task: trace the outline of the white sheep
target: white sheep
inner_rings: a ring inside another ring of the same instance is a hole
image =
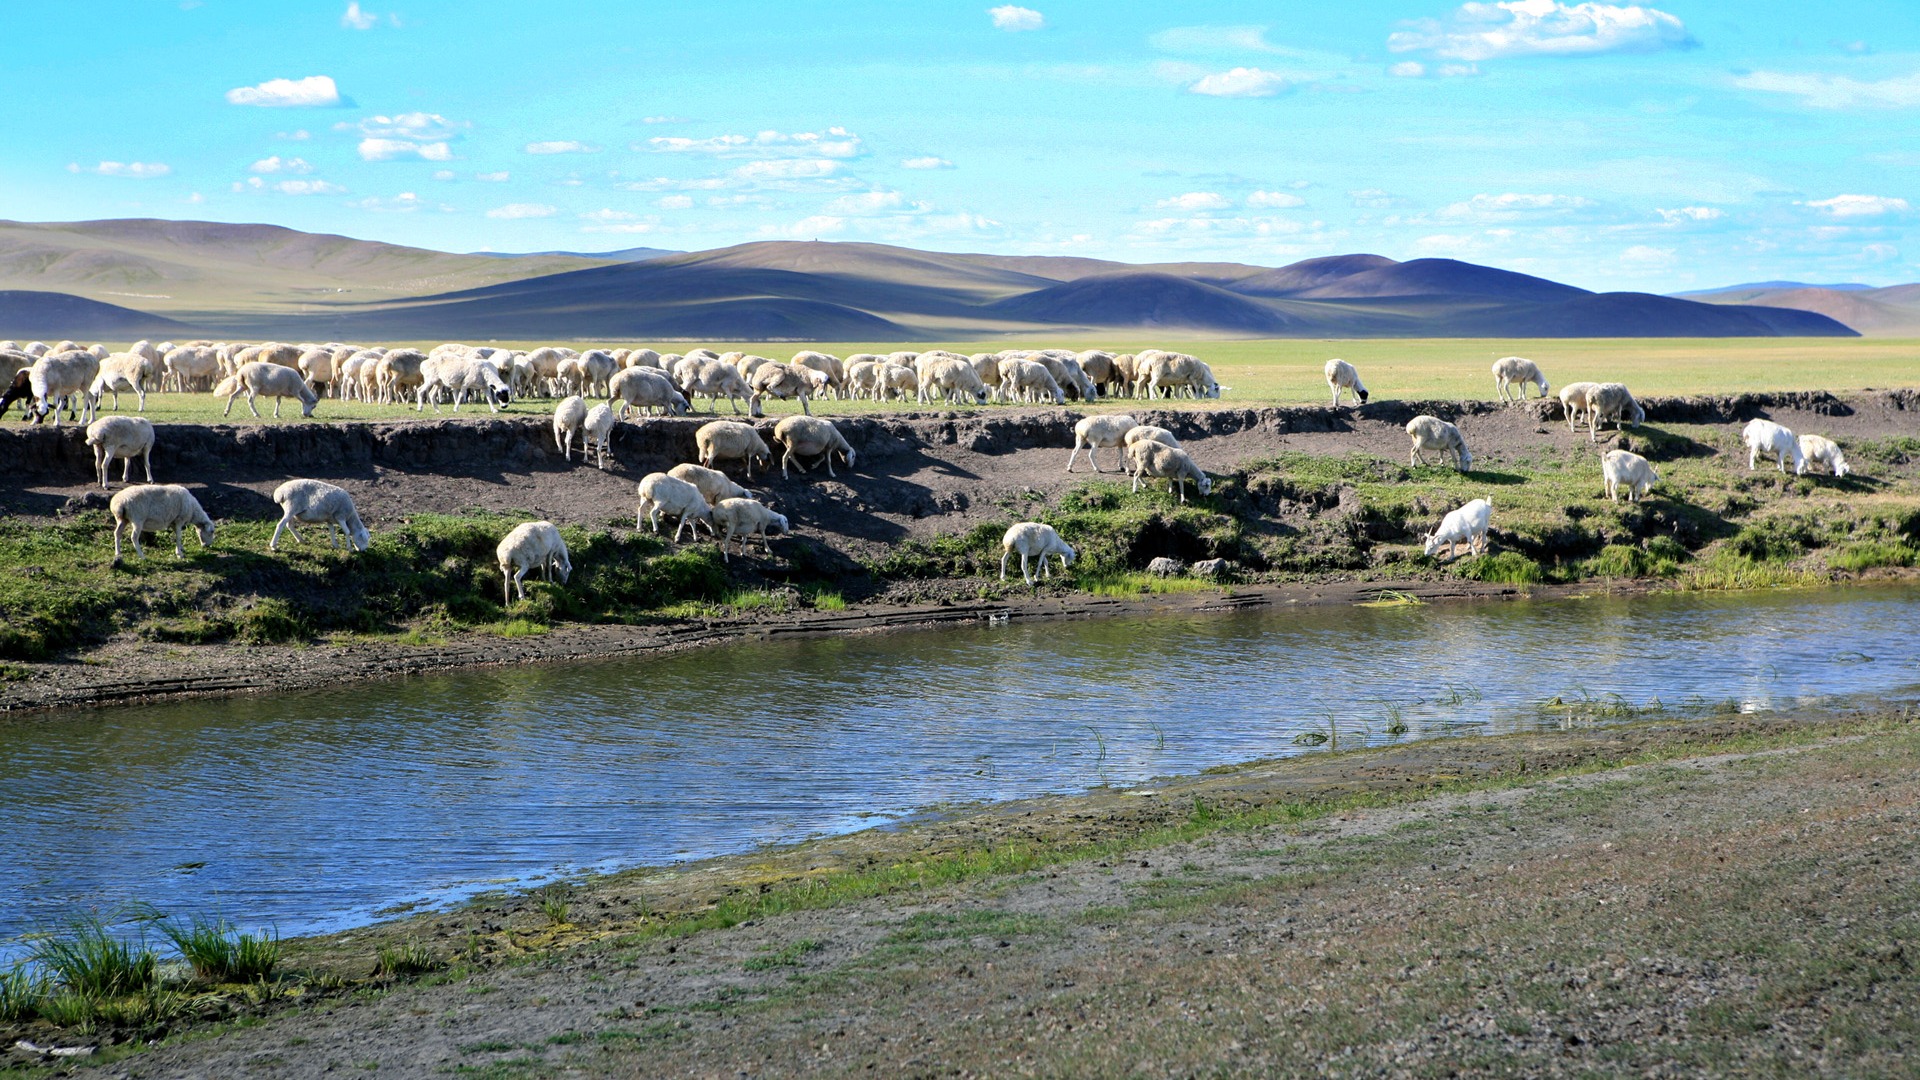
[[[136,555],[145,558],[141,538],[144,533],[161,534],[170,529],[174,534],[176,559],[184,557],[183,530],[189,526],[195,527],[203,550],[211,546],[215,531],[214,525],[197,500],[187,489],[178,485],[148,485],[125,488],[113,496],[109,504],[114,523],[114,560],[122,558],[121,537],[123,530],[129,532]]]
[[[1597,441],[1597,428],[1600,422],[1613,421],[1617,430],[1624,426],[1633,426],[1645,420],[1645,412],[1624,384],[1610,382],[1598,384],[1588,395],[1590,441]]]
[[[1116,449],[1116,458],[1123,458],[1127,434],[1139,424],[1131,415],[1111,414],[1085,417],[1077,422],[1074,429],[1074,445],[1065,471],[1071,472],[1074,461],[1083,446],[1087,451],[1090,463],[1096,472],[1100,472],[1097,462],[1097,449],[1110,447]]]
[[[1502,402],[1526,400],[1526,388],[1529,383],[1537,385],[1540,397],[1545,398],[1550,388],[1546,379],[1534,362],[1525,358],[1510,356],[1498,360],[1493,363],[1491,370],[1496,380],[1496,389]]]
[[[1065,398],[1062,389],[1045,365],[1036,361],[1014,358],[1000,360],[999,367],[1002,380],[999,390],[1002,398],[1035,401],[1045,398],[1056,404],[1064,404]]]
[[[70,351],[47,353],[39,357],[28,370],[28,387],[33,398],[37,403],[31,415],[36,424],[51,411],[56,429],[60,423],[60,409],[64,406],[70,414],[80,413],[89,424],[95,419],[97,402],[88,391],[99,372],[99,360],[88,353]]]
[[[1472,501],[1446,515],[1438,528],[1424,536],[1424,554],[1433,556],[1443,544],[1447,546],[1449,559],[1455,556],[1458,543],[1467,542],[1471,554],[1485,554],[1492,505],[1489,498],[1481,498]]]
[[[1016,551],[1020,557],[1020,565],[1025,583],[1034,585],[1034,577],[1030,568],[1030,559],[1038,558],[1042,577],[1050,579],[1049,557],[1056,556],[1061,560],[1063,575],[1076,557],[1075,549],[1066,543],[1051,525],[1030,521],[1018,523],[1009,528],[1003,538],[1003,555],[1000,571],[1000,580],[1006,580],[1009,559]]]
[[[1810,434],[1798,436],[1797,441],[1806,464],[1810,467],[1817,464],[1826,467],[1837,478],[1846,476],[1852,471],[1840,447],[1830,439],[1823,436]]]
[[[88,389],[90,396],[98,403],[106,393],[113,394],[113,410],[117,412],[120,408],[119,394],[123,389],[136,394],[138,412],[144,412],[147,383],[153,379],[154,364],[144,356],[130,352],[110,355],[106,360],[100,362],[99,372]]]
[[[439,412],[437,389],[448,389],[451,393],[453,411],[457,412],[469,393],[476,393],[487,403],[491,411],[496,413],[511,400],[512,390],[495,363],[476,357],[446,357],[423,368],[423,382],[416,404],[416,412],[431,395],[435,411]]]
[[[771,555],[770,536],[773,532],[785,532],[789,530],[789,519],[754,500],[745,498],[727,498],[712,507],[711,520],[720,544],[724,561],[731,561],[728,557],[729,544],[736,537],[740,537],[740,550],[744,557],[750,539],[756,535],[762,539],[765,552]]]
[[[552,422],[556,448],[563,449],[563,460],[570,460],[571,446],[576,436],[582,439],[584,461],[586,454],[584,430],[588,409],[584,399],[577,394],[568,396],[556,404]]]
[[[142,460],[148,485],[153,483],[150,455],[154,444],[155,432],[152,423],[143,417],[111,416],[96,420],[86,428],[86,442],[92,449],[100,486],[103,490],[109,486],[108,473],[111,462],[116,458],[124,460],[122,483],[129,482],[133,458],[138,457]]]
[[[226,398],[226,408],[222,416],[229,415],[235,398],[244,392],[251,412],[257,419],[261,415],[255,406],[256,398],[263,395],[274,399],[274,418],[279,418],[281,400],[293,397],[302,403],[302,417],[311,417],[319,399],[298,370],[267,361],[252,361],[242,365],[215,390],[215,396]]]
[[[1219,398],[1224,390],[1216,381],[1208,365],[1189,354],[1148,351],[1136,365],[1136,381],[1144,385],[1148,397],[1173,397],[1178,391],[1184,391],[1197,398]]]
[[[831,460],[834,453],[841,454],[850,470],[855,466],[856,453],[836,426],[829,420],[807,416],[790,416],[781,420],[774,428],[773,441],[784,448],[780,463],[783,478],[788,477],[788,463],[797,464],[805,471],[811,471],[799,458],[805,457],[823,457],[830,477],[835,475]]]
[[[1332,392],[1332,406],[1339,407],[1342,391],[1350,391],[1358,400],[1360,404],[1365,404],[1369,398],[1369,392],[1361,380],[1354,365],[1342,359],[1330,359],[1324,367],[1324,376]]]
[[[349,551],[366,551],[370,544],[370,533],[360,518],[350,494],[338,486],[314,479],[294,479],[279,485],[272,494],[272,499],[284,511],[269,543],[269,551],[277,551],[277,542],[283,530],[289,532],[297,542],[304,543],[295,523],[324,523],[327,528],[330,547],[339,547],[336,531],[345,535]]]
[[[541,571],[542,579],[551,583],[557,575],[560,585],[568,582],[572,568],[567,547],[556,526],[546,520],[520,524],[510,531],[497,547],[496,557],[503,576],[503,605],[511,603],[513,593],[517,588],[520,601],[525,601],[524,577],[536,567]]]
[[[679,518],[672,542],[677,543],[683,530],[692,528],[696,539],[698,535],[696,523],[704,521],[712,528],[711,506],[694,484],[665,473],[655,472],[644,477],[637,486],[639,503],[636,509],[635,530],[639,529],[643,521],[650,523],[654,533],[659,533],[659,519],[663,515]]]
[[[219,360],[213,349],[205,347],[181,346],[169,351],[163,359],[164,383],[168,389],[178,392],[210,390],[219,373]]]
[[[589,447],[596,455],[596,466],[604,471],[610,451],[610,438],[617,421],[613,410],[608,404],[596,404],[587,413],[583,423],[582,435],[583,443],[583,461]]]
[[[1591,397],[1601,384],[1587,381],[1578,381],[1564,385],[1558,394],[1570,432],[1576,431],[1576,421],[1586,416],[1591,406]]]
[[[1603,454],[1601,460],[1607,497],[1612,501],[1618,501],[1619,490],[1623,486],[1627,489],[1628,501],[1633,502],[1643,499],[1651,486],[1659,480],[1657,472],[1646,458],[1623,449],[1612,449]]]
[[[1163,427],[1142,424],[1129,429],[1124,436],[1123,445],[1123,452],[1128,451],[1137,443],[1144,441],[1155,441],[1171,447],[1179,448],[1181,444],[1178,438],[1169,430]]]
[[[1410,465],[1425,464],[1425,453],[1434,452],[1453,459],[1457,470],[1464,472],[1471,469],[1472,456],[1458,427],[1437,417],[1422,414],[1409,421],[1405,429],[1411,440]]]
[[[755,369],[749,380],[752,390],[749,399],[749,415],[756,417],[764,416],[762,404],[767,397],[782,399],[798,399],[804,413],[810,414],[809,399],[821,384],[818,377],[824,377],[817,371],[778,362],[768,362]]]
[[[714,505],[726,498],[752,498],[752,492],[736,483],[719,471],[690,463],[681,463],[669,469],[667,475],[692,484],[700,493],[708,505]]]
[[[1793,459],[1795,475],[1804,475],[1807,465],[1806,458],[1794,433],[1783,426],[1768,420],[1754,419],[1747,424],[1742,433],[1743,441],[1749,449],[1749,471],[1753,471],[1758,457],[1764,453],[1775,456],[1780,472],[1785,473],[1787,458]]]
[[[666,414],[683,415],[689,410],[688,401],[671,378],[661,371],[647,367],[634,367],[621,370],[612,377],[609,384],[609,404],[618,403],[619,418],[625,419],[631,409],[637,408],[649,411],[656,410]]]
[[[710,397],[710,411],[717,414],[717,401],[720,396],[728,397],[732,411],[737,416],[740,412],[740,402],[750,397],[751,389],[744,377],[731,365],[718,361],[701,362],[685,386],[686,397],[690,400],[699,396]]]
[[[752,425],[736,421],[711,421],[694,432],[699,465],[712,469],[718,461],[741,458],[746,460],[748,478],[752,478],[752,469],[756,459],[771,465],[771,451],[758,431]]]
[[[1177,486],[1181,503],[1186,503],[1185,486],[1191,479],[1196,485],[1199,495],[1206,496],[1211,492],[1211,479],[1197,465],[1185,451],[1153,440],[1140,440],[1130,445],[1125,452],[1132,463],[1132,492],[1140,490],[1143,477],[1166,478],[1170,483],[1170,489]]]
[[[1093,383],[1080,366],[1076,357],[1072,353],[1058,354],[1051,352],[1041,352],[1034,359],[1045,365],[1063,390],[1071,390],[1080,401],[1089,401],[1098,395]],[[967,363],[971,368],[971,359],[963,357]]]
[[[793,366],[808,368],[819,372],[826,376],[825,388],[832,390],[836,397],[844,399],[847,395],[847,379],[845,366],[839,358],[830,354],[809,350],[805,350],[795,354],[790,361]]]

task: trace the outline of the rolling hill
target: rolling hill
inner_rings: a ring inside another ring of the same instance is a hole
[[[61,339],[82,337],[127,338],[153,334],[175,334],[187,328],[183,324],[144,312],[64,293],[29,290],[0,290],[0,325],[12,338],[23,342],[31,338]]]
[[[759,242],[688,254],[631,249],[589,259],[570,254],[460,255],[267,226],[136,219],[42,224],[0,223],[0,288],[66,294],[66,300],[17,301],[14,313],[49,312],[73,321],[72,335],[111,336],[94,326],[144,326],[176,336],[188,329],[218,336],[320,340],[420,339],[605,340],[659,339],[912,340],[1116,329],[1166,329],[1188,336],[1271,337],[1852,335],[1844,316],[1873,319],[1920,300],[1887,289],[1832,294],[1861,302],[1834,317],[1767,299],[1754,304],[1590,291],[1524,274],[1441,258],[1401,262],[1368,253],[1322,257],[1275,268],[1225,262],[1128,264],[1090,258],[931,252],[871,243]],[[53,326],[26,331],[10,317],[0,319],[0,334],[58,334]]]
[[[1853,285],[1818,286],[1784,282],[1736,286],[1723,289],[1682,294],[1686,300],[1718,305],[1733,304],[1812,312],[1830,317],[1866,335],[1885,337],[1920,336],[1920,283],[1879,288]]]

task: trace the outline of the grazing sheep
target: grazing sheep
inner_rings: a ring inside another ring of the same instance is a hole
[[[740,414],[740,402],[750,397],[751,389],[744,377],[733,367],[719,360],[701,363],[685,387],[686,395],[689,399],[705,396],[710,397],[710,411],[717,415],[717,401],[720,396],[728,396],[733,414]]]
[[[1369,398],[1369,393],[1360,378],[1354,365],[1341,359],[1329,359],[1324,368],[1324,376],[1332,392],[1332,406],[1339,407],[1342,390],[1351,391],[1361,404],[1365,404]]]
[[[17,350],[0,349],[0,384],[10,384],[16,374],[30,369],[35,359]]]
[[[556,526],[547,520],[519,524],[506,535],[496,549],[497,560],[503,575],[503,605],[511,603],[513,592],[517,589],[520,600],[525,601],[524,578],[529,571],[538,567],[544,580],[551,583],[557,574],[560,585],[568,582],[572,568],[567,547]]]
[[[551,347],[543,347],[528,353],[524,361],[527,372],[527,378],[534,389],[545,394],[551,394],[559,377],[559,366],[561,361],[567,358],[561,350]]]
[[[917,379],[917,393],[923,396],[937,396],[951,404],[964,404],[969,397],[974,404],[986,404],[990,396],[988,388],[980,379],[970,362],[964,358],[937,358]]]
[[[1081,449],[1086,448],[1090,463],[1096,472],[1100,472],[1097,462],[1097,449],[1109,447],[1116,449],[1116,458],[1123,458],[1127,434],[1139,424],[1129,415],[1116,414],[1086,417],[1077,422],[1074,429],[1074,445],[1065,471],[1071,472],[1074,461]]]
[[[1545,398],[1550,388],[1546,379],[1533,361],[1519,357],[1506,357],[1494,362],[1491,369],[1496,381],[1496,388],[1502,402],[1525,400],[1526,388],[1529,383],[1537,385],[1540,397]]]
[[[830,354],[808,350],[796,353],[790,362],[793,366],[808,368],[819,372],[826,376],[826,388],[832,390],[836,397],[843,399],[847,398],[847,380],[845,367],[840,359]]]
[[[272,494],[272,500],[282,508],[283,514],[270,540],[269,551],[277,551],[277,543],[282,530],[289,532],[297,542],[304,543],[295,523],[325,523],[331,548],[340,547],[335,531],[345,535],[349,551],[366,551],[370,544],[370,533],[360,518],[350,494],[338,486],[314,479],[294,479],[279,485]]]
[[[1219,398],[1223,392],[1207,364],[1188,354],[1150,350],[1139,355],[1135,370],[1136,389],[1144,388],[1147,397],[1172,397],[1183,390],[1196,398]]]
[[[399,402],[410,389],[418,393],[424,382],[423,368],[427,359],[426,355],[414,349],[396,349],[383,354],[377,362],[375,376],[379,391],[379,401],[389,404]]]
[[[1449,559],[1455,556],[1458,542],[1467,542],[1471,553],[1477,555],[1485,553],[1492,506],[1490,499],[1483,498],[1474,500],[1446,515],[1437,529],[1424,536],[1424,554],[1432,557],[1443,544],[1447,546]]]
[[[203,550],[211,546],[215,531],[214,524],[194,496],[183,486],[150,484],[125,488],[113,496],[109,504],[114,523],[114,561],[121,559],[121,535],[124,529],[129,533],[136,555],[145,558],[141,538],[144,533],[160,534],[168,530],[174,533],[176,558],[184,558],[183,531],[188,526],[195,527]]]
[[[1163,427],[1142,424],[1129,429],[1124,436],[1123,451],[1128,451],[1137,443],[1144,441],[1155,441],[1174,448],[1179,448],[1181,444],[1177,437],[1170,431]]]
[[[748,479],[752,477],[753,463],[758,460],[771,465],[771,451],[757,429],[749,424],[736,421],[712,421],[698,429],[695,433],[698,463],[712,469],[718,461],[742,458],[746,460]]]
[[[1111,384],[1114,393],[1124,393],[1128,396],[1134,396],[1134,389],[1138,373],[1138,360],[1136,354],[1118,354],[1112,357],[1112,372]]]
[[[146,358],[132,353],[112,354],[101,363],[99,373],[88,388],[88,393],[97,404],[109,392],[113,397],[113,410],[117,412],[120,408],[119,394],[123,389],[136,394],[138,412],[144,412],[147,382],[151,379],[152,365]]]
[[[1588,414],[1592,394],[1597,390],[1600,384],[1584,381],[1565,384],[1558,394],[1571,433],[1576,430],[1576,421]]]
[[[1075,360],[1092,385],[1096,394],[1110,396],[1115,377],[1112,353],[1098,350],[1086,350],[1076,354]]]
[[[1098,394],[1091,380],[1080,366],[1073,354],[1060,355],[1049,352],[1043,352],[1036,355],[1035,360],[1045,365],[1063,391],[1071,391],[1078,400],[1090,401]]]
[[[1425,452],[1435,452],[1452,458],[1457,469],[1464,472],[1471,468],[1472,456],[1458,427],[1431,415],[1421,415],[1408,422],[1405,429],[1411,440],[1410,465],[1425,464]]]
[[[787,532],[790,527],[787,518],[754,500],[745,498],[727,498],[715,505],[711,511],[711,521],[719,540],[724,561],[731,561],[728,557],[729,544],[736,537],[740,537],[740,550],[744,557],[749,540],[756,535],[762,539],[765,552],[771,555],[770,536],[773,532]]]
[[[835,452],[840,453],[851,470],[854,466],[856,454],[837,427],[829,420],[807,416],[789,416],[780,421],[774,428],[773,441],[784,448],[781,458],[782,478],[788,477],[788,463],[798,464],[804,471],[811,471],[799,458],[820,456],[824,458],[830,477],[834,475],[831,458]]]
[[[29,389],[36,403],[30,411],[30,419],[37,424],[51,412],[55,428],[60,425],[60,409],[64,406],[71,417],[78,419],[80,413],[89,424],[96,416],[97,400],[87,391],[99,374],[99,360],[88,353],[69,351],[48,353],[39,357],[29,369]]]
[[[1601,383],[1588,395],[1590,441],[1597,441],[1597,428],[1599,423],[1612,420],[1617,430],[1623,426],[1633,426],[1645,420],[1645,412],[1623,383]]]
[[[755,369],[749,380],[752,391],[749,397],[749,414],[754,417],[764,416],[762,402],[769,396],[784,400],[797,398],[804,412],[810,415],[809,398],[816,388],[816,381],[809,376],[820,374],[811,370],[769,360]]]
[[[108,473],[111,462],[116,458],[124,460],[122,483],[129,483],[133,458],[138,457],[142,460],[148,485],[154,482],[150,458],[155,436],[153,425],[145,417],[111,416],[96,420],[86,429],[86,442],[92,449],[101,489],[109,488]]]
[[[563,450],[563,460],[570,460],[570,449],[576,434],[582,438],[584,461],[586,454],[584,430],[589,407],[580,395],[571,395],[557,403],[553,417],[553,428],[556,447]]]
[[[846,367],[848,391],[854,399],[869,398],[879,401],[879,376],[880,366],[877,362],[861,360],[848,363]]]
[[[1804,475],[1807,465],[1806,459],[1796,435],[1782,425],[1763,419],[1756,419],[1749,422],[1743,430],[1742,438],[1749,451],[1749,471],[1753,471],[1758,457],[1764,453],[1775,456],[1780,472],[1786,472],[1786,461],[1789,457],[1793,460],[1795,475]]]
[[[609,405],[618,402],[619,417],[625,419],[630,410],[637,408],[650,411],[656,410],[669,415],[684,415],[689,409],[687,399],[669,376],[658,370],[646,367],[635,367],[625,369],[615,374],[610,381]]]
[[[967,360],[982,384],[982,385],[993,389],[997,396],[1001,378],[999,367],[999,359],[996,354],[988,353],[972,354]]]
[[[607,351],[595,349],[585,352],[577,359],[585,375],[586,386],[591,393],[602,395],[610,395],[609,383],[614,374],[623,367]]]
[[[919,396],[920,386],[918,375],[912,367],[886,362],[875,365],[875,400],[881,401],[897,399],[905,402],[909,396]]]
[[[1623,449],[1612,449],[1603,454],[1601,460],[1607,497],[1612,501],[1618,501],[1619,489],[1624,485],[1627,490],[1629,502],[1640,501],[1659,478],[1657,472],[1646,458]]]
[[[1042,578],[1050,578],[1049,557],[1056,556],[1061,560],[1063,575],[1076,556],[1075,550],[1063,540],[1051,525],[1030,521],[1014,524],[1003,537],[1003,556],[1000,571],[1000,581],[1006,579],[1009,558],[1016,552],[1020,555],[1021,569],[1025,582],[1031,586],[1036,582],[1030,568],[1030,559],[1038,559]]]
[[[654,350],[642,348],[632,350],[627,354],[622,363],[623,368],[628,367],[649,367],[658,369],[661,365],[661,354]]]
[[[1065,404],[1064,392],[1045,365],[1035,361],[1016,359],[1002,359],[999,366],[1002,377],[999,394],[1005,399],[1016,399],[1024,401],[1039,401],[1043,397],[1057,404]]]
[[[263,361],[252,361],[243,365],[217,388],[214,395],[227,399],[223,416],[229,415],[235,398],[244,392],[251,412],[257,419],[260,415],[255,405],[256,398],[263,395],[274,398],[274,418],[279,418],[281,400],[293,397],[302,403],[302,418],[311,418],[319,398],[308,385],[298,370]]]
[[[298,359],[297,366],[310,386],[319,394],[329,394],[335,382],[335,362],[333,350],[321,347],[303,351]]]
[[[1840,447],[1831,440],[1822,435],[1799,435],[1797,441],[1805,461],[1809,467],[1817,464],[1827,467],[1835,478],[1848,476],[1851,470]]]
[[[610,450],[610,437],[617,421],[613,409],[605,403],[593,406],[585,416],[582,429],[583,449],[583,461],[589,447],[596,455],[597,468],[605,469]]]
[[[15,401],[24,401],[23,412],[32,415],[32,395],[29,370],[21,370],[15,373],[4,395],[0,395],[0,418],[4,418],[5,414]]]
[[[457,412],[469,393],[477,393],[495,414],[512,399],[512,390],[494,362],[476,357],[447,358],[423,368],[424,380],[416,405],[416,411],[420,410],[428,398],[432,396],[435,412],[439,411],[437,389],[451,390],[453,412]]]
[[[181,346],[169,351],[162,359],[163,383],[167,389],[177,392],[201,391],[210,390],[219,373],[219,360],[213,349],[204,347]]]
[[[708,505],[714,505],[727,498],[752,498],[752,492],[733,481],[721,472],[690,463],[681,463],[669,469],[667,475],[692,484],[699,492]]]
[[[1181,504],[1186,503],[1185,486],[1189,479],[1196,484],[1198,494],[1204,497],[1211,494],[1211,480],[1193,461],[1185,451],[1153,440],[1140,440],[1127,447],[1127,454],[1132,462],[1132,492],[1138,492],[1144,477],[1169,479],[1171,489],[1177,486]]]
[[[644,477],[637,487],[640,499],[636,510],[635,529],[639,529],[643,520],[650,523],[654,533],[659,533],[659,520],[662,515],[678,517],[678,524],[671,541],[678,544],[682,530],[692,528],[696,540],[699,533],[695,523],[704,521],[712,528],[711,506],[695,485],[666,473],[654,472]]]

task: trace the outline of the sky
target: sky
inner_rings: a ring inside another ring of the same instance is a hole
[[[1920,184],[1920,19],[1905,1],[1595,3],[1380,0],[1150,3],[1027,0],[1034,4],[569,0],[6,0],[0,18],[10,66],[0,110],[0,218],[47,221],[139,216],[253,222],[457,251],[705,249],[764,239],[864,240],[948,251],[1082,255],[1136,262],[1222,260],[1270,265],[1343,252],[1466,259],[1594,288],[1666,292],[1772,279],[1883,284],[1920,280],[1920,245],[1910,244]]]

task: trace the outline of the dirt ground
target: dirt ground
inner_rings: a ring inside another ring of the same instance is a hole
[[[1009,804],[959,818],[709,863],[687,872],[620,875],[581,886],[569,925],[549,928],[525,898],[303,944],[296,962],[367,967],[375,944],[401,931],[476,959],[419,982],[342,994],[245,1026],[181,1039],[82,1074],[133,1077],[315,1076],[364,1072],[490,1076],[1841,1075],[1906,1075],[1920,1044],[1920,984],[1910,951],[1920,923],[1920,729],[1910,715],[1873,717],[1739,717],[1440,742],[1250,766],[1143,790]],[[1108,836],[1263,806],[1274,812],[1254,823],[1111,846],[1081,857],[692,933],[636,934],[678,908],[840,867],[925,859],[945,848]],[[1322,800],[1405,789],[1428,794],[1324,815],[1289,811]]]
[[[482,509],[533,513],[563,524],[629,524],[638,478],[693,457],[693,432],[708,418],[662,419],[622,425],[613,442],[615,463],[606,470],[559,459],[544,413],[354,424],[295,422],[274,426],[163,425],[154,458],[157,479],[192,483],[215,519],[277,517],[268,494],[290,475],[313,476],[346,486],[375,532],[413,513]],[[0,686],[0,711],[334,683],[470,665],[620,655],[760,633],[854,632],[967,618],[1074,616],[1181,605],[1220,609],[1264,603],[1351,602],[1387,588],[1428,596],[1511,594],[1431,581],[1356,581],[1338,572],[1307,588],[1240,588],[1199,597],[1120,601],[1053,597],[985,604],[934,582],[905,584],[846,613],[764,613],[744,620],[645,626],[561,627],[538,640],[466,636],[427,647],[386,642],[306,647],[247,647],[239,664],[235,646],[170,646],[126,636],[76,662],[32,665],[32,678]],[[996,409],[977,413],[915,413],[839,420],[858,455],[857,467],[780,476],[761,470],[750,482],[806,536],[851,560],[874,558],[902,540],[958,533],[1005,515],[1007,507],[1052,503],[1093,474],[1083,462],[1072,475],[1064,470],[1075,410]],[[1201,466],[1216,473],[1287,450],[1330,456],[1361,451],[1397,461],[1407,450],[1404,423],[1418,412],[1434,412],[1460,423],[1481,468],[1496,468],[1549,447],[1587,446],[1560,421],[1557,400],[1506,408],[1489,402],[1375,402],[1359,408],[1298,407],[1134,410],[1136,418],[1175,430]],[[1920,431],[1920,410],[1911,392],[1866,392],[1843,399],[1816,392],[1650,400],[1650,421],[1731,425],[1758,414],[1845,440],[1911,436]],[[91,460],[78,432],[0,427],[0,455],[11,462],[13,483],[0,489],[0,511],[32,521],[106,505],[106,496],[86,482]]]

